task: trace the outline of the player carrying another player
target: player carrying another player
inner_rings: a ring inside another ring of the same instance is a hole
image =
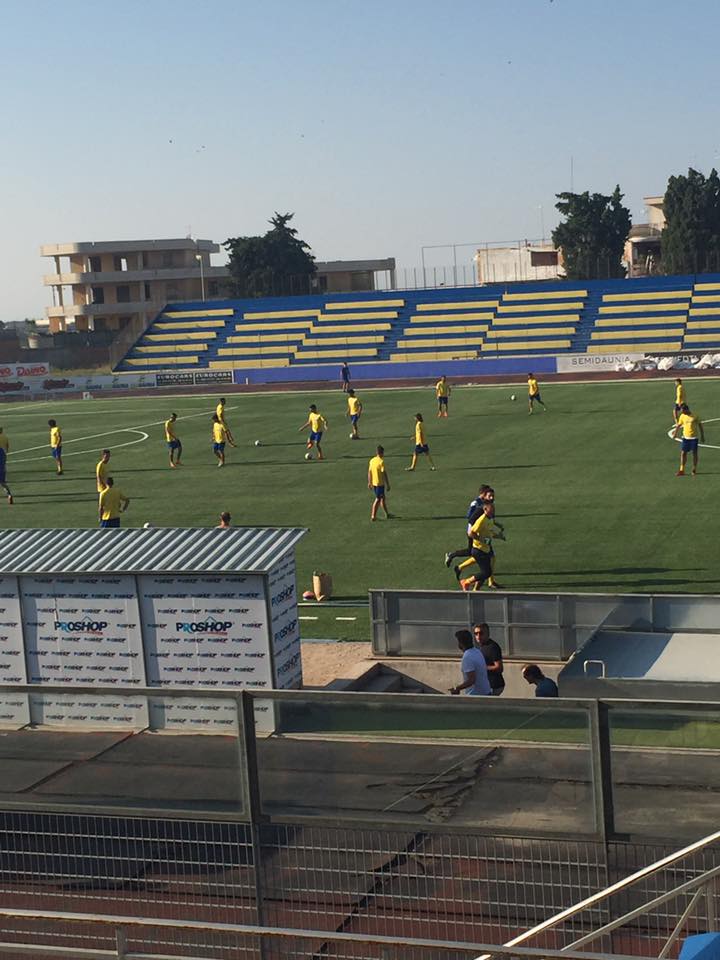
[[[482,516],[485,503],[495,504],[495,490],[487,485],[482,485],[479,490],[478,496],[471,501],[467,513],[467,533],[468,541],[466,549],[445,553],[445,563],[448,568],[454,559],[471,557],[473,545],[472,525]],[[495,554],[492,542],[488,543],[490,558],[490,575],[487,579],[487,586],[491,589],[501,589],[494,576],[495,562]],[[504,534],[504,527],[494,516],[493,521],[494,525],[500,532]]]
[[[99,514],[100,528],[120,528],[120,514],[126,511],[130,502],[123,492],[114,486],[113,477],[108,477],[106,483],[107,484],[99,496]]]
[[[165,436],[169,457],[169,464],[171,468],[175,468],[181,465],[182,445],[178,435],[176,425],[177,415],[174,411],[164,425]]]
[[[363,406],[361,402],[355,395],[355,390],[351,388],[347,390],[348,398],[348,416],[351,422],[351,428],[352,430],[351,439],[359,439],[358,422],[363,410]]]
[[[50,439],[51,455],[56,462],[57,470],[57,475],[63,475],[62,452],[62,435],[55,419],[51,419],[47,421],[50,428]]]
[[[101,451],[101,457],[96,466],[96,488],[99,495],[108,486],[107,482],[109,475],[109,461],[111,456],[111,452],[108,448]]]
[[[504,532],[494,524],[494,507],[492,503],[486,502],[483,507],[483,512],[473,524],[471,528],[473,543],[470,557],[454,569],[455,574],[463,590],[477,590],[492,576],[490,545],[490,539],[505,539]],[[479,574],[464,580],[460,578],[462,570],[474,563],[478,565]]]
[[[533,414],[533,408],[535,403],[540,403],[545,413],[547,408],[541,398],[539,386],[538,382],[531,371],[528,375],[528,401],[529,413]]]
[[[693,454],[692,476],[697,475],[698,459],[698,449],[699,441],[705,444],[704,428],[700,418],[691,412],[687,404],[683,402],[672,437],[676,439],[682,430],[680,466],[676,476],[684,476],[688,452]]]
[[[435,468],[430,452],[426,437],[422,413],[415,414],[415,433],[414,437],[415,443],[411,464],[405,471],[410,472],[415,470],[417,463],[418,456],[422,454],[426,456],[430,464],[430,468],[433,472]]]
[[[12,505],[14,500],[6,479],[6,474],[7,458],[9,451],[9,441],[7,436],[5,435],[2,427],[0,427],[0,486],[4,489],[7,499],[8,504]]]
[[[216,407],[216,415],[219,421],[225,429],[227,442],[234,447],[236,446],[232,432],[225,418],[225,410],[226,402],[225,398],[220,398],[220,399]]]
[[[371,520],[375,522],[379,506],[383,509],[388,520],[392,518],[386,504],[386,494],[390,489],[390,482],[384,459],[384,446],[378,445],[376,449],[376,456],[370,459],[368,466],[368,488],[374,492],[374,499],[371,510]]]
[[[308,420],[300,427],[298,432],[303,432],[306,428],[310,430],[306,444],[307,450],[305,457],[306,461],[312,459],[311,451],[314,446],[317,448],[318,460],[324,460],[321,444],[323,434],[328,428],[328,424],[323,415],[319,413],[315,404],[311,404],[309,410]]]
[[[448,405],[451,388],[447,380],[446,375],[442,375],[440,379],[435,386],[435,391],[438,404],[438,417],[448,417]]]
[[[676,378],[675,382],[676,386],[676,390],[675,401],[673,409],[673,419],[676,424],[681,413],[682,405],[687,403],[685,388],[681,378]]]
[[[228,433],[227,428],[220,420],[216,412],[212,417],[212,434],[213,452],[218,460],[218,467],[223,467],[225,464],[225,447],[228,440]]]

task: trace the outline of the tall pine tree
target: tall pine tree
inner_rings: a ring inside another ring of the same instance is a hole
[[[552,233],[553,242],[562,252],[564,266],[568,279],[579,280],[598,278],[621,277],[625,275],[622,259],[625,242],[629,233],[631,222],[630,212],[622,203],[623,196],[618,185],[610,196],[586,192],[579,194],[566,192],[558,194],[556,208],[566,218]]]
[[[233,295],[241,297],[256,297],[279,296],[312,292],[312,279],[316,272],[315,261],[308,244],[299,238],[296,229],[290,226],[294,213],[280,214],[276,212],[269,222],[272,228],[262,236],[248,236],[227,239],[223,245],[230,255],[228,265]]]
[[[664,199],[664,212],[666,224],[661,236],[662,269],[666,274],[698,273],[720,270],[720,179],[716,170],[712,169],[707,179],[702,173],[690,168],[688,174],[670,177]]]

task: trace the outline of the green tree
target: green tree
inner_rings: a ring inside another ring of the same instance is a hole
[[[271,228],[262,236],[253,236],[230,238],[222,244],[229,254],[228,266],[231,277],[232,294],[241,297],[259,297],[288,295],[312,292],[312,278],[316,272],[315,259],[308,244],[298,237],[297,230],[290,225],[294,213],[276,214],[269,221]]]
[[[673,176],[669,178],[664,200],[664,211],[666,223],[661,236],[662,269],[666,274],[694,273],[720,269],[720,179],[716,170],[712,169],[707,179],[702,173],[690,168],[686,176]]]
[[[611,195],[585,192],[580,194],[567,192],[558,194],[556,208],[566,219],[552,231],[552,239],[556,247],[561,249],[567,278],[573,280],[616,277],[623,277],[625,272],[622,262],[624,245],[630,230],[631,221],[630,212],[622,203],[623,196],[618,185]]]

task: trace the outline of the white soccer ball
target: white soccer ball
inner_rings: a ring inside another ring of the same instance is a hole
[[[351,433],[349,436],[350,439],[353,439],[354,438],[354,434]]]
[[[263,443],[259,440],[257,440],[253,443],[256,447],[260,447],[262,444]]]
[[[312,460],[312,454],[311,452],[307,452],[304,457],[305,460],[308,461]]]
[[[516,400],[516,395],[512,394],[510,398],[512,402]]]

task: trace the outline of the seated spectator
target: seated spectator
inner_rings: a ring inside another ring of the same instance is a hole
[[[523,668],[522,675],[528,684],[535,686],[535,697],[559,697],[557,684],[552,679],[545,676],[540,668],[535,664],[528,664]]]

